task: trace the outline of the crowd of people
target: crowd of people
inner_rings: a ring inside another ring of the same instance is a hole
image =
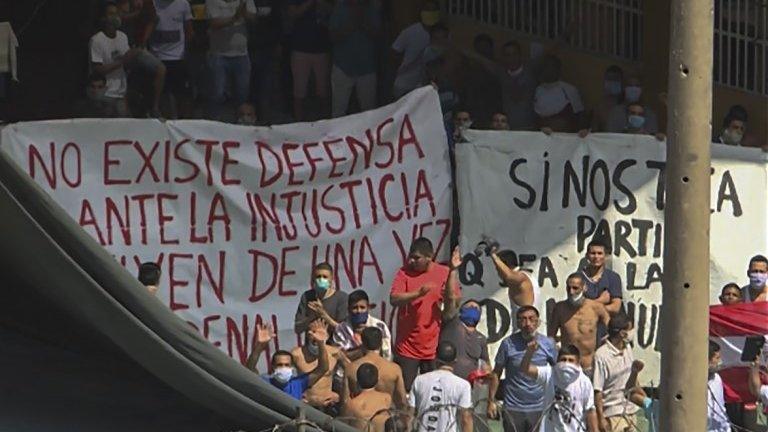
[[[312,269],[312,288],[303,293],[295,314],[294,331],[305,339],[291,351],[275,350],[268,360],[269,370],[260,376],[277,389],[364,431],[487,431],[489,419],[501,420],[505,432],[531,431],[606,432],[640,431],[638,417],[643,417],[650,431],[658,431],[659,410],[657,389],[640,386],[638,376],[645,365],[633,355],[633,320],[625,312],[621,277],[606,266],[606,244],[597,238],[588,244],[584,267],[566,278],[566,299],[557,303],[546,320],[546,335],[540,332],[541,317],[534,303],[543,303],[535,278],[515,265],[514,253],[494,247],[490,251],[501,285],[507,289],[510,309],[515,320],[511,334],[503,339],[492,362],[489,355],[487,339],[477,328],[482,316],[481,299],[463,298],[457,274],[463,258],[456,247],[447,266],[434,261],[434,248],[427,238],[418,238],[411,244],[405,265],[394,276],[388,302],[397,308],[395,328],[372,316],[370,300],[364,289],[346,293],[335,286],[333,268],[325,262]],[[707,392],[708,432],[727,432],[748,426],[743,404],[725,404],[723,381],[717,373],[721,365],[720,346],[710,341]],[[723,287],[720,302],[725,305],[768,300],[768,258],[758,254],[750,260],[747,271],[750,283],[744,287],[732,282]],[[258,325],[247,367],[258,374],[258,362],[276,335],[271,327]],[[749,388],[756,400],[768,407],[768,387],[762,383],[758,356],[749,374]],[[152,293],[157,291],[161,269],[151,261],[140,266],[139,279]]]
[[[105,117],[204,118],[250,125],[261,125],[344,116],[354,110],[365,111],[391,101],[421,86],[432,84],[437,89],[448,132],[454,141],[462,141],[462,131],[468,128],[578,133],[582,138],[592,131],[652,135],[663,141],[665,136],[652,104],[667,104],[665,95],[648,94],[639,75],[614,65],[605,70],[599,104],[587,107],[578,88],[562,79],[564,67],[557,54],[566,47],[572,30],[579,23],[571,22],[556,43],[546,49],[540,43],[531,43],[527,54],[519,41],[504,41],[497,56],[496,41],[487,34],[477,34],[471,49],[461,49],[451,40],[451,32],[441,19],[438,1],[424,1],[419,20],[402,30],[390,45],[384,27],[391,20],[379,0],[208,0],[194,11],[187,0],[120,0],[103,2],[97,31],[90,40],[90,71],[84,99],[73,104],[73,117]],[[749,114],[741,105],[733,105],[715,132],[712,141],[730,145],[763,146],[748,129]]]

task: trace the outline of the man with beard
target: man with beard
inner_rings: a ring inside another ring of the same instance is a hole
[[[524,431],[529,431],[537,424],[544,407],[544,389],[536,383],[536,380],[525,375],[520,368],[520,363],[527,349],[527,344],[534,339],[538,341],[538,347],[531,359],[531,364],[535,366],[552,366],[556,363],[557,352],[553,341],[537,331],[540,323],[539,311],[533,306],[522,306],[517,310],[516,317],[518,331],[503,340],[496,355],[494,373],[498,379],[491,382],[489,390],[488,418],[497,418],[497,409],[495,398],[502,373],[506,373],[502,384],[504,410],[502,417],[505,432]]]
[[[558,333],[562,346],[575,345],[580,353],[580,363],[586,375],[591,377],[592,371],[593,358],[596,348],[598,322],[606,326],[610,318],[603,304],[585,297],[585,291],[586,283],[581,273],[573,273],[566,279],[567,299],[556,304],[553,310],[552,316],[548,321],[548,336],[558,340]]]

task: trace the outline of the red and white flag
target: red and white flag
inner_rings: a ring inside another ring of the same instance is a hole
[[[725,393],[726,402],[754,402],[755,398],[750,394],[748,384],[748,376],[751,360],[742,358],[742,354],[746,346],[754,342],[748,342],[750,338],[768,336],[768,302],[756,302],[754,303],[744,303],[726,306],[722,305],[716,305],[710,306],[710,316],[709,331],[710,339],[720,345],[723,367],[719,373],[723,381]],[[761,358],[761,364],[766,364],[766,353],[768,349],[768,344],[765,344],[760,354]],[[764,373],[762,377],[764,383],[768,383]]]

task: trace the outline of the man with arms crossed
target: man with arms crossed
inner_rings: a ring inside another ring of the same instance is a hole
[[[405,266],[398,271],[393,280],[390,296],[390,304],[398,308],[395,350],[395,361],[402,369],[406,392],[419,372],[428,372],[434,369],[434,362],[442,318],[441,305],[443,301],[444,285],[448,282],[457,302],[459,295],[459,289],[456,276],[449,279],[449,273],[456,273],[456,268],[453,263],[451,269],[433,261],[434,251],[431,241],[423,237],[415,240],[411,245]]]
[[[597,339],[596,333],[599,322],[607,326],[609,319],[609,315],[604,306],[599,302],[585,298],[585,282],[581,273],[573,273],[566,278],[567,299],[556,304],[553,310],[552,316],[548,321],[548,336],[558,340],[558,333],[562,346],[575,345],[580,351],[580,363],[586,375],[592,376],[593,358],[596,349]]]

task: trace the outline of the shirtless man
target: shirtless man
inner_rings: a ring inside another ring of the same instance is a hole
[[[345,373],[348,379],[349,390],[352,395],[356,394],[362,387],[358,382],[358,369],[363,365],[367,363],[371,364],[376,367],[378,374],[378,380],[374,387],[377,391],[385,393],[389,395],[397,408],[404,409],[407,403],[407,396],[405,390],[404,382],[400,366],[393,362],[384,359],[380,354],[380,350],[382,342],[382,333],[377,327],[366,327],[362,333],[362,345],[364,352],[363,356],[355,361],[345,365]],[[341,360],[346,361],[343,357]]]
[[[315,320],[310,325],[305,337],[305,344],[300,347],[296,347],[290,352],[298,373],[307,374],[315,370],[318,365],[318,357],[320,350],[318,340],[325,341],[329,338],[324,320]],[[304,400],[312,406],[321,409],[328,408],[339,402],[339,395],[332,390],[333,372],[336,366],[336,356],[340,349],[332,346],[325,346],[325,350],[328,361],[328,368],[323,376],[304,393]]]
[[[535,299],[535,289],[531,277],[517,266],[515,257],[512,251],[505,250],[497,253],[494,251],[491,255],[495,265],[502,286],[507,286],[511,305],[519,307],[534,305]]]
[[[390,394],[376,390],[379,375],[376,366],[370,363],[364,363],[358,367],[356,374],[356,380],[360,388],[360,393],[356,396],[347,400],[344,404],[341,413],[342,417],[347,418],[347,423],[358,429],[374,432],[384,432],[386,422],[390,416],[388,411],[393,403]]]
[[[604,305],[597,301],[585,298],[584,293],[586,284],[581,273],[573,273],[566,279],[566,287],[568,296],[567,300],[561,301],[555,305],[552,315],[548,320],[548,336],[560,341],[562,346],[575,345],[580,353],[580,362],[585,374],[591,378],[593,363],[593,356],[596,350],[596,334],[599,321],[607,326],[610,319]],[[558,330],[561,335],[558,339]]]

